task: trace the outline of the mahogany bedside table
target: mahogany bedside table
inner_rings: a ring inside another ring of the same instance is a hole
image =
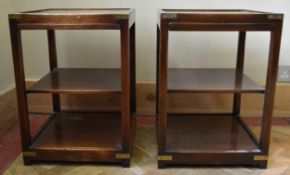
[[[279,53],[283,18],[283,14],[279,14],[245,10],[195,10],[163,9],[158,14],[159,18],[157,29],[157,107],[158,157],[158,166],[161,168],[171,165],[187,164],[192,165],[247,165],[258,166],[261,168],[267,168],[268,155],[275,88],[277,76]],[[237,61],[235,69],[203,69],[181,68],[172,68],[168,69],[168,41],[169,31],[234,31],[239,32]],[[205,111],[201,114],[170,113],[167,105],[168,95],[172,93],[228,93],[233,94],[233,109],[227,113],[208,113]],[[249,77],[243,73],[245,44],[246,34],[247,31],[268,31],[271,35],[267,74],[266,87],[261,87]],[[245,93],[259,93],[264,96],[264,108],[262,118],[262,122],[260,139],[258,140],[250,129],[240,116],[241,95]]]
[[[18,101],[19,115],[24,163],[28,165],[34,162],[43,161],[99,162],[119,163],[126,167],[130,165],[134,129],[135,97],[135,9],[47,9],[41,10],[10,14],[9,17],[16,85]],[[58,68],[57,61],[55,34],[55,30],[120,30],[121,44],[121,69],[86,68]],[[50,72],[30,87],[26,89],[21,40],[21,30],[47,30],[49,51]],[[101,94],[99,93],[112,94],[119,94],[121,99],[121,110],[108,112],[70,111],[63,111],[61,107],[60,98],[60,94]],[[30,131],[29,114],[27,100],[27,95],[31,93],[46,93],[52,95],[53,103],[53,112],[43,128],[32,138]]]

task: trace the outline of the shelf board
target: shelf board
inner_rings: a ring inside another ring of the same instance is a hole
[[[265,89],[256,83],[245,74],[243,76],[242,87],[238,89],[235,86],[235,69],[205,69],[183,68],[169,68],[168,71],[168,92],[201,92],[199,93],[208,92],[218,92],[227,93],[231,92],[256,93],[264,93]]]
[[[260,149],[252,137],[242,125],[240,121],[235,117],[231,115],[197,114],[169,114],[167,119],[166,142],[166,152],[183,153],[260,153]]]
[[[121,75],[120,69],[106,69],[84,68],[57,68],[42,78],[27,89],[27,93],[121,93]]]
[[[60,113],[56,113],[48,124],[38,135],[34,140],[31,146],[31,149],[42,150],[85,150],[116,151],[120,151],[122,147],[121,144],[121,113],[72,113],[62,112]]]

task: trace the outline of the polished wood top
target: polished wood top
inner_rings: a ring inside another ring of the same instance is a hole
[[[107,8],[91,9],[87,9],[83,8],[85,9],[47,9],[31,11],[16,13],[17,14],[21,14],[40,15],[102,15],[107,14],[107,15],[111,14],[128,15],[134,11],[134,9],[126,8]]]
[[[247,23],[272,23],[281,22],[283,19],[283,14],[279,13],[274,13],[257,11],[240,9],[161,9],[158,13],[158,23],[160,26],[160,21],[161,19],[165,20],[169,20],[170,22],[189,23]]]
[[[180,13],[197,14],[264,14],[269,12],[253,11],[254,10],[237,9],[161,9],[160,12],[163,13],[173,13],[177,14]]]
[[[236,15],[234,16],[241,15],[284,15],[280,13],[274,13],[258,11],[242,9],[160,9],[159,12],[159,14],[163,15],[165,14],[170,14],[170,16],[166,16],[164,17],[168,17],[176,15],[183,15],[183,14],[195,16],[198,15]]]
[[[19,29],[64,29],[68,30],[77,29],[120,29],[120,24],[127,21],[129,24],[129,26],[132,26],[135,20],[135,9],[129,8],[110,8],[88,9],[82,9],[79,8],[75,9],[47,9],[31,11],[24,12],[14,13],[9,14],[9,20],[17,21]]]

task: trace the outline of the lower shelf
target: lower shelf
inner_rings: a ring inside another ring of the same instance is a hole
[[[240,121],[235,117],[231,115],[203,115],[181,114],[169,114],[167,121],[168,122],[166,136],[166,152],[175,153],[260,153],[260,149],[254,140],[248,132],[242,125]]]
[[[34,140],[31,146],[31,149],[44,150],[89,150],[112,151],[119,151],[122,149],[121,142],[121,118],[120,113],[58,113],[53,116],[51,120],[43,130]]]
[[[134,132],[135,120],[133,117],[129,126],[131,126],[129,142],[124,145],[128,149],[124,149],[122,144],[121,117],[121,112],[104,112],[100,113],[94,112],[84,112],[80,113],[72,112],[60,112],[55,114],[54,114],[40,131],[34,138],[31,145],[23,152],[23,156],[25,165],[29,165],[35,162],[44,162],[42,161],[57,162],[61,161],[70,162],[83,162],[116,163],[121,164],[127,168],[130,164],[130,160],[132,149],[132,140]]]

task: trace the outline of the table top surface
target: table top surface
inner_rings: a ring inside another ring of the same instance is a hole
[[[52,15],[50,16],[59,15],[128,15],[134,11],[134,9],[128,8],[99,8],[95,9],[47,9],[30,11],[24,12],[14,13],[12,14],[27,15]]]
[[[160,20],[161,19],[172,20],[176,21],[203,22],[210,22],[208,21],[215,22],[237,22],[235,21],[251,22],[255,23],[259,21],[260,22],[269,22],[271,23],[279,21],[280,23],[283,19],[283,14],[281,13],[275,13],[258,11],[241,9],[160,9],[158,12],[158,25]]]
[[[161,9],[160,12],[161,13],[179,14],[226,14],[242,14],[240,15],[247,14],[271,14],[273,13],[257,11],[241,9]]]

